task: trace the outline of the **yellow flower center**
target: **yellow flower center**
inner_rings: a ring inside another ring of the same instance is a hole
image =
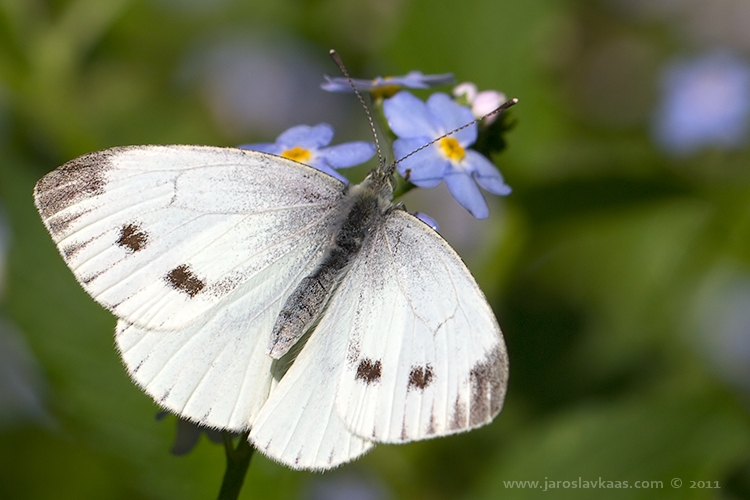
[[[401,86],[397,84],[393,84],[391,85],[383,85],[374,88],[371,92],[372,96],[377,100],[380,100],[391,97],[400,90]],[[387,81],[392,79],[392,77],[384,77],[381,81]],[[371,80],[374,85],[376,85],[380,82],[376,79]]]
[[[441,139],[438,143],[440,149],[442,153],[452,161],[459,161],[463,159],[465,155],[465,150],[454,137],[446,137]]]
[[[393,85],[389,85],[378,87],[372,90],[372,94],[375,99],[383,99],[391,97],[400,90],[401,86],[395,84]]]
[[[310,159],[312,155],[310,151],[298,146],[293,147],[293,148],[285,150],[281,155],[282,157],[286,158],[302,163],[307,163]]]

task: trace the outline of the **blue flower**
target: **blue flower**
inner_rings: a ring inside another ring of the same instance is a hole
[[[377,77],[371,80],[359,79],[351,79],[360,92],[368,92],[373,94],[377,97],[389,97],[393,95],[402,88],[411,88],[424,89],[436,86],[449,84],[454,81],[454,77],[452,73],[429,75],[425,75],[419,71],[412,71],[403,76],[389,77]],[[325,75],[326,82],[321,84],[321,88],[330,92],[353,92],[352,88],[347,78],[339,77],[333,78],[327,75]]]
[[[707,146],[717,146],[725,148],[739,147],[747,140],[750,129],[750,65],[747,61],[727,52],[719,51],[690,60],[671,63],[666,69],[662,78],[663,97],[657,112],[655,123],[655,139],[667,152],[678,155],[689,155]]]
[[[419,187],[435,187],[444,179],[449,190],[456,200],[477,219],[488,218],[489,210],[477,184],[493,194],[508,195],[511,190],[496,167],[486,158],[477,152],[467,148],[477,140],[477,125],[473,124],[441,139],[432,145],[410,156],[406,156],[433,140],[475,120],[471,110],[458,104],[444,93],[434,93],[426,103],[406,91],[402,91],[384,102],[383,109],[391,130],[400,138],[394,140],[393,149],[397,159],[405,158],[397,164],[398,172],[407,180]]]
[[[281,134],[274,143],[263,143],[247,144],[238,146],[242,149],[248,149],[278,155],[308,165],[336,178],[344,183],[348,183],[347,179],[334,169],[351,167],[361,164],[373,157],[375,153],[375,144],[360,141],[347,143],[329,147],[325,147],[331,142],[334,132],[332,127],[324,122],[313,127],[301,125],[290,128]]]
[[[435,231],[439,231],[439,227],[437,222],[430,216],[422,212],[416,212],[412,214],[426,224]]]

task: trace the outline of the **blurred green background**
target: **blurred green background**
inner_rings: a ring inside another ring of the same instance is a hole
[[[253,459],[242,499],[750,498],[750,151],[747,146],[750,105],[750,7],[746,0],[461,0],[266,0],[0,0],[0,274],[3,288],[0,315],[0,499],[202,499],[216,496],[224,466],[223,449],[203,438],[189,455],[173,457],[174,417],[156,421],[157,407],[130,382],[113,346],[114,318],[86,296],[60,258],[32,205],[32,185],[45,173],[82,153],[118,145],[176,143],[226,145],[272,140],[288,126],[328,121],[339,131],[334,142],[369,139],[364,117],[353,97],[319,91],[323,73],[337,74],[326,50],[336,47],[354,76],[399,75],[416,68],[427,73],[454,72],[458,78],[520,98],[506,152],[495,160],[514,192],[492,203],[490,219],[473,222],[442,189],[410,193],[406,204],[430,213],[476,275],[496,311],[510,351],[511,377],[505,409],[491,425],[468,434],[400,446],[380,446],[360,460],[324,475],[290,471],[258,455]],[[629,489],[566,489],[561,481],[582,481],[628,482]],[[539,488],[511,486],[508,481],[542,481]],[[544,491],[544,480],[560,481],[558,489]],[[635,481],[660,481],[643,490]]]

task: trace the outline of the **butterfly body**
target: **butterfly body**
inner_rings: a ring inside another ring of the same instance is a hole
[[[310,167],[273,155],[237,149],[190,146],[132,146],[91,153],[67,163],[38,181],[34,195],[38,210],[62,256],[86,291],[118,318],[115,337],[124,365],[135,382],[161,406],[187,419],[210,427],[248,433],[250,441],[264,454],[295,469],[327,469],[356,458],[378,443],[400,443],[461,432],[489,423],[501,409],[507,383],[507,354],[496,318],[478,286],[460,258],[433,229],[391,203],[390,175],[377,168],[363,183],[351,187]]]
[[[394,208],[390,200],[392,191],[389,178],[371,175],[360,184],[347,189],[346,198],[342,204],[345,214],[340,225],[331,237],[331,242],[321,262],[312,274],[302,279],[294,291],[287,299],[277,319],[271,336],[270,355],[277,359],[286,353],[296,341],[300,339],[318,317],[335,287],[353,259],[359,252],[370,233],[377,229],[383,222],[388,211]]]

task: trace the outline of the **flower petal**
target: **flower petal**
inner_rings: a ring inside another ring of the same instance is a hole
[[[445,93],[434,93],[428,99],[426,105],[429,110],[439,125],[439,133],[430,139],[433,139],[439,135],[445,134],[468,124],[474,120],[473,114],[469,108],[458,104]],[[475,123],[451,135],[463,146],[466,147],[474,143],[477,137],[477,127]]]
[[[409,71],[405,76],[391,78],[390,83],[395,82],[409,88],[420,88],[420,89],[449,84],[454,81],[454,75],[450,73],[430,75],[425,75],[419,71]]]
[[[421,212],[417,212],[412,214],[426,224],[435,231],[439,231],[439,227],[437,222],[433,218],[426,214]]]
[[[319,156],[329,163],[333,168],[346,168],[361,164],[367,161],[374,156],[376,150],[374,144],[362,141],[358,141],[332,146],[319,151]]]
[[[465,162],[470,165],[470,169],[474,172],[474,180],[482,187],[493,194],[500,195],[507,195],[511,193],[511,188],[505,182],[497,167],[484,156],[476,151],[471,150],[467,150]]]
[[[422,188],[428,188],[437,186],[448,171],[450,167],[450,162],[440,154],[436,148],[429,147],[401,161],[397,164],[397,168],[400,175],[410,182]],[[425,145],[421,137],[414,139],[397,139],[393,145],[394,153],[398,159],[403,158],[414,151],[419,147]]]
[[[455,173],[445,176],[446,185],[453,197],[477,219],[483,219],[488,217],[489,213],[488,207],[478,187],[472,178],[465,173]]]
[[[240,149],[250,150],[279,155],[282,153],[283,148],[276,143],[253,143],[249,144],[244,144],[237,147]]]
[[[472,112],[475,118],[481,118],[500,107],[507,100],[505,94],[494,90],[485,90],[477,94],[471,105]],[[497,118],[498,114],[485,118],[487,125]]]
[[[428,142],[424,137],[417,137],[415,138],[400,138],[395,140],[392,146],[394,155],[396,160],[400,160]],[[417,157],[420,153],[416,153]]]
[[[293,127],[285,131],[278,137],[276,142],[286,148],[297,146],[307,149],[316,150],[329,144],[333,138],[334,132],[332,127],[326,123],[321,123],[312,127],[305,125],[301,125]]]
[[[470,82],[462,82],[453,88],[452,94],[458,99],[462,99],[466,101],[466,103],[471,104],[476,96],[478,91],[477,87],[474,83]]]
[[[312,160],[307,163],[307,165],[316,169],[337,179],[345,184],[349,183],[348,179],[339,173],[322,158],[318,157],[314,157]]]
[[[383,102],[383,110],[389,125],[394,134],[402,138],[411,138],[420,137],[425,138],[423,144],[440,135],[438,124],[423,102],[412,94],[406,91],[401,91]]]
[[[338,92],[353,93],[353,90],[347,78],[343,77],[332,77],[328,75],[323,75],[326,81],[320,85],[322,89],[329,92]],[[368,92],[374,88],[373,82],[369,80],[359,79],[352,79],[352,81],[356,87],[360,92]]]

